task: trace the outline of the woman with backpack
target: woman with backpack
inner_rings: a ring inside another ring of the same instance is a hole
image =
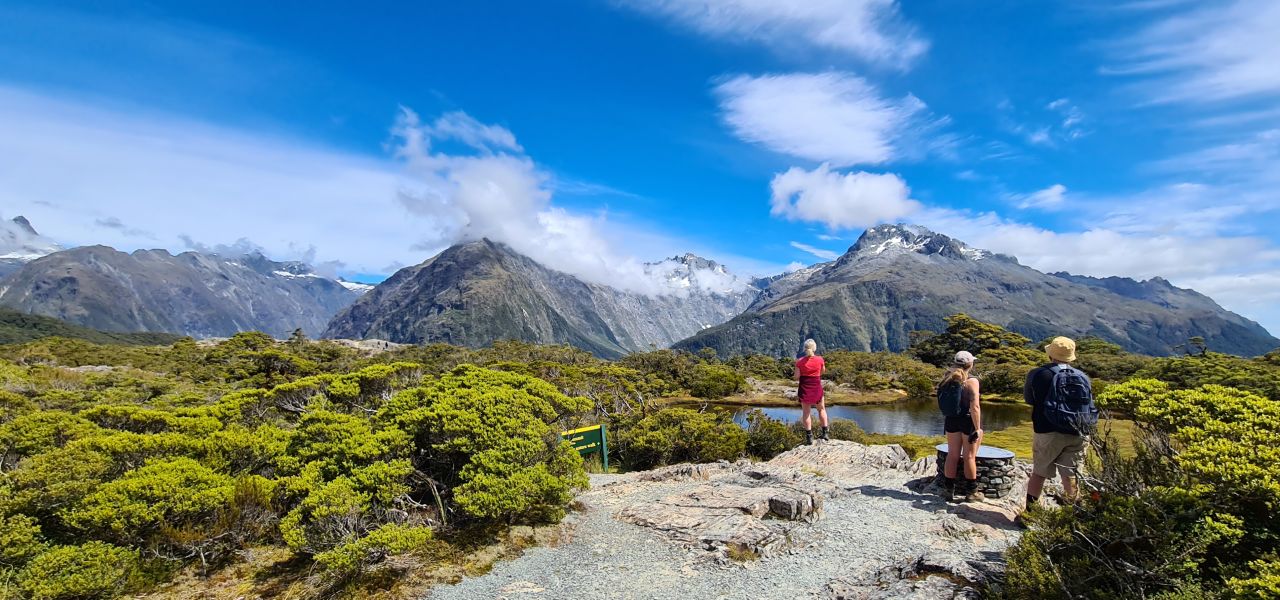
[[[980,501],[985,497],[977,488],[977,454],[982,438],[979,379],[971,374],[976,359],[970,352],[961,351],[954,356],[952,364],[945,372],[937,391],[940,411],[944,414],[944,431],[946,435],[948,450],[943,472],[946,482],[946,499],[951,502],[958,493],[968,501]],[[957,477],[963,459],[963,485],[959,484]]]
[[[813,444],[813,437],[810,410],[816,406],[821,426],[821,440],[829,440],[829,423],[824,401],[824,390],[822,385],[821,376],[825,368],[825,360],[816,354],[816,342],[812,339],[806,339],[803,345],[804,355],[795,362],[795,375],[798,387],[797,396],[801,406],[801,423],[805,433],[806,444]]]

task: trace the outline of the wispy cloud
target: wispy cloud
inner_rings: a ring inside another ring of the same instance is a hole
[[[824,260],[834,260],[840,257],[840,253],[833,251],[819,248],[806,244],[794,241],[790,241],[790,245],[795,248],[813,255]]]
[[[997,104],[997,118],[1003,130],[1015,135],[1033,146],[1054,147],[1076,140],[1090,133],[1085,126],[1087,119],[1085,113],[1068,98],[1059,98],[1039,107],[1028,109],[1016,106],[1008,99],[1003,100]]]
[[[827,72],[732,77],[719,83],[714,90],[719,100],[723,119],[737,136],[746,141],[760,144],[774,151],[799,158],[841,166],[884,163],[892,160],[919,158],[931,152],[945,151],[955,140],[940,133],[947,119],[932,117],[923,101],[911,95],[896,99],[885,97],[874,84],[851,73]]]
[[[807,0],[803,2],[783,2],[775,0],[618,0],[620,4],[638,11],[664,18],[712,37],[735,42],[748,41],[763,43],[784,52],[793,52],[798,48],[810,48],[836,52],[857,58],[869,63],[901,68],[908,66],[927,51],[929,44],[911,24],[902,19],[895,0]]]
[[[775,176],[771,183],[771,214],[790,220],[819,223],[833,230],[860,228],[909,216],[920,209],[920,203],[910,198],[910,190],[903,180],[893,173],[843,172],[831,170],[830,165],[824,164],[812,170],[795,167]]]
[[[1054,184],[1046,188],[1027,194],[1014,195],[1010,197],[1020,209],[1030,209],[1051,210],[1059,208],[1064,204],[1067,188],[1061,184]]]
[[[1280,4],[1271,0],[1234,0],[1225,2],[1206,4],[1195,3],[1156,17],[1150,25],[1115,42],[1117,64],[1104,72],[1142,77],[1136,88],[1151,102],[1199,104],[1280,97],[1280,70],[1275,66],[1280,53]]]

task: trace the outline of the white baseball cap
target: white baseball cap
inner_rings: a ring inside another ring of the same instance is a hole
[[[970,365],[974,363],[976,359],[975,359],[974,355],[967,351],[961,351],[956,353],[953,360],[953,365],[960,366]]]

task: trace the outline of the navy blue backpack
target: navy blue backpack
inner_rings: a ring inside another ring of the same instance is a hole
[[[1050,368],[1054,375],[1052,387],[1044,402],[1044,417],[1058,432],[1081,435],[1091,434],[1096,428],[1099,412],[1095,404],[1090,379],[1082,372],[1069,366],[1055,365]]]

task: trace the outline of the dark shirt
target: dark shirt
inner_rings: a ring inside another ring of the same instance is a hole
[[[1051,394],[1055,373],[1051,370],[1052,364],[1035,368],[1028,373],[1024,387],[1024,400],[1033,407],[1032,417],[1033,423],[1033,429],[1035,433],[1050,433],[1058,431],[1045,419],[1043,407],[1044,400]]]

